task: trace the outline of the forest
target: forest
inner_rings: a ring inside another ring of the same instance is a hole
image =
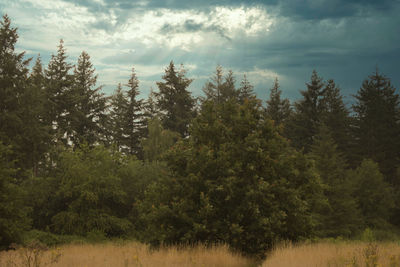
[[[366,231],[372,232],[378,240],[398,239],[400,235],[400,98],[389,78],[377,70],[363,80],[349,107],[345,104],[339,87],[334,80],[325,80],[313,70],[310,80],[301,86],[301,98],[294,102],[284,98],[277,78],[271,86],[267,102],[256,97],[251,82],[244,76],[238,83],[234,73],[217,66],[213,75],[203,87],[203,97],[194,98],[189,90],[193,79],[188,77],[185,68],[171,61],[153,92],[145,99],[139,98],[139,81],[134,68],[124,84],[117,84],[112,96],[103,93],[89,55],[83,51],[74,65],[68,63],[68,56],[62,40],[47,66],[43,66],[39,56],[34,60],[15,50],[19,34],[5,14],[0,24],[0,250],[9,248],[12,243],[22,244],[28,239],[36,239],[48,245],[54,245],[78,238],[110,239],[115,238],[137,240],[152,246],[188,244],[226,244],[232,249],[250,256],[261,256],[282,240],[295,242],[327,238],[357,239]]]

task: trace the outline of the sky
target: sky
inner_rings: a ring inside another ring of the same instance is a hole
[[[10,17],[13,26],[18,28],[19,38],[17,45],[18,51],[26,51],[26,57],[36,57],[39,53],[45,66],[57,49],[59,40],[63,38],[70,63],[75,63],[82,50],[88,52],[98,75],[98,85],[103,85],[103,91],[110,95],[119,83],[126,84],[134,66],[140,82],[141,96],[146,98],[151,89],[157,90],[156,82],[160,81],[166,67],[171,60],[186,67],[188,77],[194,79],[189,89],[195,97],[201,95],[204,84],[209,80],[219,63],[226,72],[233,71],[239,84],[245,73],[254,87],[259,98],[267,99],[275,77],[279,80],[283,96],[295,100],[300,98],[299,90],[304,90],[314,68],[324,80],[333,79],[342,90],[346,103],[350,103],[363,81],[377,68],[388,77],[396,88],[400,89],[400,0],[258,0],[254,1],[234,0],[213,1],[209,0],[154,0],[0,0],[0,12]]]

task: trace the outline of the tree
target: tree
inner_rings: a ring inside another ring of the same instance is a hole
[[[323,92],[324,84],[321,77],[320,78],[315,70],[314,70],[311,76],[311,82],[306,84],[307,86],[307,90],[301,92],[303,98],[294,104],[295,108],[295,112],[289,126],[290,132],[288,133],[293,145],[298,149],[304,149],[304,152],[308,153],[313,142],[313,140],[318,131],[318,128],[320,124],[321,112],[321,102],[320,102]]]
[[[111,137],[110,136],[110,141],[117,147],[118,151],[122,152],[126,150],[125,144],[126,138],[126,130],[125,126],[127,119],[126,119],[128,107],[129,103],[121,84],[118,84],[118,86],[111,97],[111,102],[110,104],[111,108],[109,117],[110,119],[110,124],[108,128],[109,133]]]
[[[304,156],[294,151],[278,133],[271,122],[262,120],[262,111],[258,100],[247,100],[244,105],[238,105],[234,98],[218,105],[211,101],[206,101],[191,127],[189,138],[182,140],[172,147],[164,157],[171,174],[148,188],[145,199],[139,207],[146,225],[147,241],[154,245],[160,244],[193,243],[227,243],[233,248],[248,254],[261,256],[279,240],[297,240],[311,235],[314,219],[312,210],[321,192],[320,186],[311,164]]]
[[[72,89],[73,77],[69,72],[72,68],[71,64],[67,63],[67,57],[62,38],[58,47],[57,55],[52,55],[51,59],[45,72],[46,82],[46,97],[49,104],[47,109],[48,111],[46,118],[46,122],[51,125],[53,138],[53,144],[60,144],[69,145],[69,138],[72,134],[71,121],[72,120],[70,111],[74,104],[75,98],[74,100],[75,95]]]
[[[24,123],[22,116],[21,99],[26,92],[28,75],[29,71],[27,67],[31,59],[24,60],[24,53],[15,53],[15,46],[18,39],[17,29],[11,27],[11,22],[8,16],[4,14],[2,22],[0,21],[1,28],[0,29],[0,140],[7,146],[12,145],[13,149],[19,152],[12,155],[19,159],[26,158],[26,148],[24,148],[22,143]],[[18,161],[18,164],[22,164],[25,161]]]
[[[206,96],[203,100],[211,100],[218,104],[222,103],[232,98],[238,98],[239,92],[235,88],[235,78],[231,69],[225,77],[223,75],[223,68],[218,64],[214,75],[211,79],[211,81],[207,82],[203,90]]]
[[[120,153],[113,153],[101,146],[90,148],[83,145],[74,151],[68,150],[62,153],[56,167],[55,173],[59,179],[58,187],[53,197],[58,201],[58,208],[55,215],[51,219],[51,227],[54,232],[61,234],[70,234],[85,235],[92,231],[98,231],[103,233],[108,237],[125,235],[131,231],[132,225],[126,218],[126,210],[124,210],[126,199],[126,195],[122,187],[121,179],[117,176],[122,160]]]
[[[346,165],[345,160],[342,155],[338,150],[330,131],[328,127],[323,124],[319,129],[319,132],[315,139],[314,143],[311,147],[310,157],[315,161],[316,168],[324,185],[324,194],[329,201],[321,214],[322,218],[322,223],[319,228],[320,236],[325,237],[335,237],[339,236],[346,237],[351,237],[359,230],[362,223],[361,215],[358,209],[356,200],[353,196],[354,190],[354,185],[352,180],[346,174]]]
[[[336,143],[340,152],[344,153],[343,156],[346,156],[346,161],[350,154],[351,139],[350,124],[351,122],[348,109],[347,108],[343,101],[343,97],[340,93],[340,89],[336,85],[334,81],[331,79],[327,81],[326,85],[323,90],[322,97],[320,101],[321,109],[321,114],[320,123],[325,125],[329,130],[335,143]]]
[[[144,126],[145,122],[144,118],[143,109],[144,107],[143,100],[138,100],[139,90],[138,91],[139,84],[134,68],[132,68],[132,73],[127,85],[129,89],[127,92],[128,101],[126,118],[126,127],[127,143],[128,150],[131,155],[136,155],[142,158],[142,149],[140,145],[140,141],[144,134]]]
[[[104,134],[103,131],[103,126],[106,116],[105,112],[106,108],[106,99],[100,91],[102,87],[92,88],[96,86],[97,76],[90,60],[90,57],[84,50],[79,57],[77,64],[74,69],[73,82],[72,88],[73,92],[72,98],[67,108],[70,115],[70,126],[71,130],[70,139],[73,143],[75,147],[79,147],[81,144],[86,143],[89,145],[93,145],[99,142]]]
[[[243,104],[245,100],[246,99],[250,99],[255,98],[255,94],[253,89],[254,87],[248,80],[246,75],[245,73],[241,82],[240,87],[238,91],[238,95],[239,103]]]
[[[400,187],[400,181],[396,179],[396,169],[399,165],[400,161],[400,99],[395,89],[391,84],[390,79],[381,74],[377,71],[371,75],[363,83],[361,87],[355,96],[356,102],[353,106],[355,117],[354,133],[356,140],[355,152],[358,157],[358,163],[364,158],[369,158],[377,162],[381,171],[389,183]]]
[[[157,106],[160,110],[162,114],[162,123],[164,128],[173,131],[178,132],[183,137],[188,134],[188,126],[194,115],[194,106],[195,102],[187,88],[191,84],[192,80],[185,77],[186,71],[183,67],[178,71],[176,70],[173,62],[171,61],[165,71],[165,75],[162,77],[165,82],[157,82],[159,92],[155,93],[157,100]]]
[[[151,162],[159,160],[165,151],[166,152],[179,138],[179,134],[162,128],[161,121],[156,117],[148,121],[148,136],[141,141],[143,149],[144,155],[144,159]]]
[[[386,229],[389,224],[389,220],[394,207],[394,197],[392,189],[384,180],[382,173],[379,170],[378,164],[377,164],[371,160],[364,160],[358,168],[350,174],[356,185],[356,189],[354,195],[357,200],[357,203],[364,219],[365,226],[371,228]]]
[[[31,171],[36,177],[39,173],[39,169],[40,165],[44,165],[45,158],[48,151],[51,140],[51,127],[46,122],[46,109],[48,106],[48,102],[46,101],[45,88],[46,84],[40,56],[38,56],[28,79],[29,84],[26,88],[24,93],[21,98],[21,118],[24,123],[23,128],[21,132],[22,136],[21,144],[24,149],[24,155],[21,159],[24,164],[24,168],[33,170]]]
[[[29,228],[28,210],[24,204],[23,199],[23,192],[20,187],[16,182],[17,167],[14,160],[10,160],[10,158],[14,158],[11,151],[11,147],[7,146],[0,142],[0,216],[0,250],[8,248],[10,244],[20,242],[22,233]]]
[[[276,125],[279,125],[286,122],[290,116],[292,111],[291,110],[290,103],[288,99],[281,99],[281,95],[282,91],[279,89],[280,87],[278,80],[278,78],[276,78],[273,86],[270,90],[270,93],[269,100],[266,101],[267,105],[266,112],[267,117],[268,117],[274,121]]]

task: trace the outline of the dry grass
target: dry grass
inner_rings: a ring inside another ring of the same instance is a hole
[[[252,262],[250,260],[229,252],[228,248],[224,246],[220,246],[211,248],[207,248],[200,246],[193,248],[177,249],[179,248],[166,248],[154,251],[150,251],[147,246],[137,243],[129,243],[121,245],[109,243],[110,244],[82,245],[72,245],[62,246],[56,249],[44,251],[39,255],[40,259],[39,266],[70,267],[86,267],[151,266],[202,266],[206,267],[219,266],[251,266]],[[0,266],[4,267],[27,266],[27,258],[23,256],[28,252],[21,248],[16,251],[3,252],[0,256]]]
[[[400,248],[399,244],[393,243],[364,243],[360,242],[348,243],[323,243],[296,245],[287,244],[276,248],[268,255],[267,259],[263,262],[262,267],[273,267],[277,266],[284,267],[323,267],[327,266],[332,267],[346,266],[359,267],[367,266],[368,267],[400,267]]]

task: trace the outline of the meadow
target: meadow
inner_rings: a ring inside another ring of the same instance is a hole
[[[20,247],[15,250],[0,253],[0,267],[40,267],[44,266],[65,267],[69,266],[84,267],[94,267],[161,266],[195,266],[214,267],[221,266],[244,267],[248,266],[273,267],[277,266],[286,267],[348,267],[400,267],[400,243],[390,242],[379,243],[371,242],[324,242],[296,245],[289,243],[280,245],[267,254],[267,258],[262,262],[257,264],[256,261],[231,252],[228,247],[223,245],[210,247],[200,245],[195,247],[171,247],[152,250],[146,245],[135,242],[90,244],[73,244],[60,246],[49,249],[39,244],[33,244],[27,247]]]
[[[156,250],[151,250],[148,246],[134,242],[128,243],[80,244],[63,245],[52,249],[42,248],[39,244],[6,252],[0,252],[0,266],[5,267],[40,267],[44,266],[65,267],[102,267],[155,266],[159,267],[166,266],[202,266],[207,267],[230,266],[234,267],[255,266],[252,260],[230,252],[227,246],[221,246],[209,247],[201,246],[181,248],[175,247],[163,248]]]

